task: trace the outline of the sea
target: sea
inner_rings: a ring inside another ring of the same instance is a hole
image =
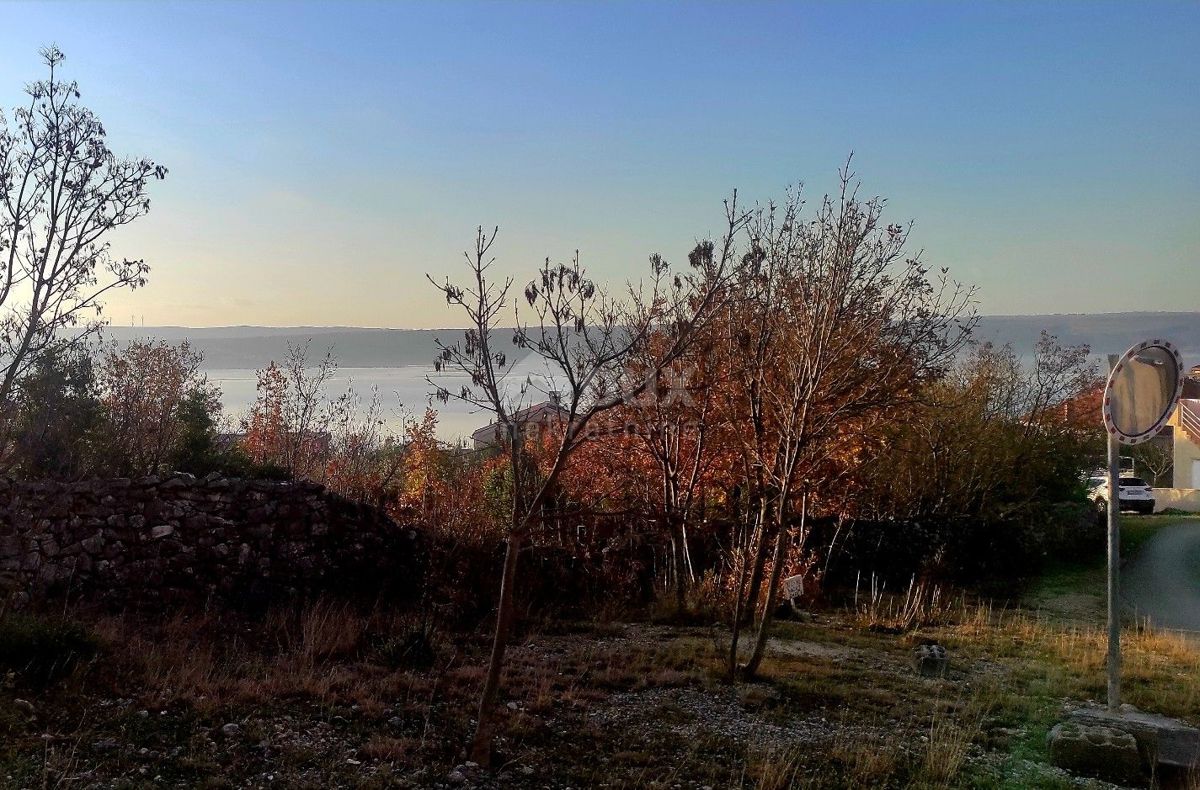
[[[402,433],[408,420],[421,420],[428,406],[437,410],[437,435],[440,440],[454,444],[469,440],[471,433],[493,421],[491,413],[455,398],[443,403],[435,397],[437,385],[457,393],[467,381],[466,376],[437,373],[432,366],[411,365],[396,367],[339,367],[324,387],[324,397],[330,400],[350,392],[357,409],[364,409],[377,396],[386,429],[396,434]],[[241,368],[213,368],[203,370],[209,382],[220,387],[224,419],[234,429],[250,411],[257,395],[257,370]],[[514,398],[518,396],[522,383],[530,382],[523,400],[526,405],[543,401],[554,387],[551,378],[530,365],[517,365],[506,376],[506,391]]]

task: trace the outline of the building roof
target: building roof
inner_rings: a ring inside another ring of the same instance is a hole
[[[549,421],[560,420],[566,420],[569,414],[568,410],[558,403],[548,400],[531,406],[513,413],[509,418],[514,422],[519,424],[526,423],[544,424]],[[472,432],[472,440],[479,441],[498,440],[503,426],[498,422],[493,422]]]

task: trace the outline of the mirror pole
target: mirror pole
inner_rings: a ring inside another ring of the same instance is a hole
[[[1120,446],[1114,433],[1108,433],[1107,440],[1109,489],[1107,523],[1107,555],[1108,559],[1107,592],[1108,649],[1107,660],[1107,709],[1114,714],[1120,714],[1120,618],[1118,578],[1120,555],[1120,534],[1119,530],[1120,496]],[[1108,355],[1110,370],[1117,366],[1119,355]]]

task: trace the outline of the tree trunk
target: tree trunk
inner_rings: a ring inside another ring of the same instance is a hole
[[[743,620],[742,625],[748,625],[752,623],[755,615],[761,588],[766,556],[768,500],[764,497],[761,503],[756,528],[751,537],[751,545],[754,549],[754,563],[750,580],[750,589],[748,597],[748,604],[743,613]]]
[[[675,583],[676,613],[683,616],[686,609],[686,594],[690,578],[686,528],[682,519],[673,513],[669,515],[675,548],[674,554],[675,564],[674,571]]]
[[[761,618],[753,652],[745,668],[744,676],[748,679],[756,675],[765,651],[765,645],[777,602],[778,588],[786,556],[786,548],[788,539],[786,523],[786,509],[781,502],[779,509],[778,530],[771,572],[768,583],[766,604]],[[801,496],[801,535],[804,532],[807,506],[807,491]]]
[[[684,559],[684,565],[687,575],[687,583],[691,585],[695,584],[696,580],[695,568],[691,557],[686,518],[680,520],[680,531],[683,543]]]
[[[494,638],[487,674],[481,695],[476,729],[470,749],[471,759],[482,766],[490,766],[492,741],[495,723],[495,709],[513,610],[513,593],[518,559],[523,537],[518,531],[510,535],[507,543]]]
[[[745,589],[748,556],[744,556],[738,579],[731,628],[732,632],[728,660],[729,682],[736,682],[738,670],[738,645],[742,626],[746,618],[746,610],[753,612],[757,589],[744,605],[743,593]],[[760,501],[760,506],[755,527],[750,533],[749,543],[753,543],[753,535],[761,532],[765,524],[767,503],[765,498]],[[757,568],[757,575],[761,578],[760,560],[761,550],[754,552],[754,561]],[[745,551],[749,552],[752,546],[747,544]]]

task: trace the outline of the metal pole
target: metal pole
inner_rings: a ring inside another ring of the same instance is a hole
[[[1119,516],[1120,512],[1120,465],[1119,444],[1114,434],[1108,436],[1108,469],[1109,485],[1107,531],[1107,543],[1108,565],[1107,588],[1108,601],[1107,612],[1108,637],[1107,672],[1107,705],[1110,712],[1120,714],[1120,643],[1119,572],[1120,550]],[[1119,355],[1108,355],[1110,370],[1116,367]]]

